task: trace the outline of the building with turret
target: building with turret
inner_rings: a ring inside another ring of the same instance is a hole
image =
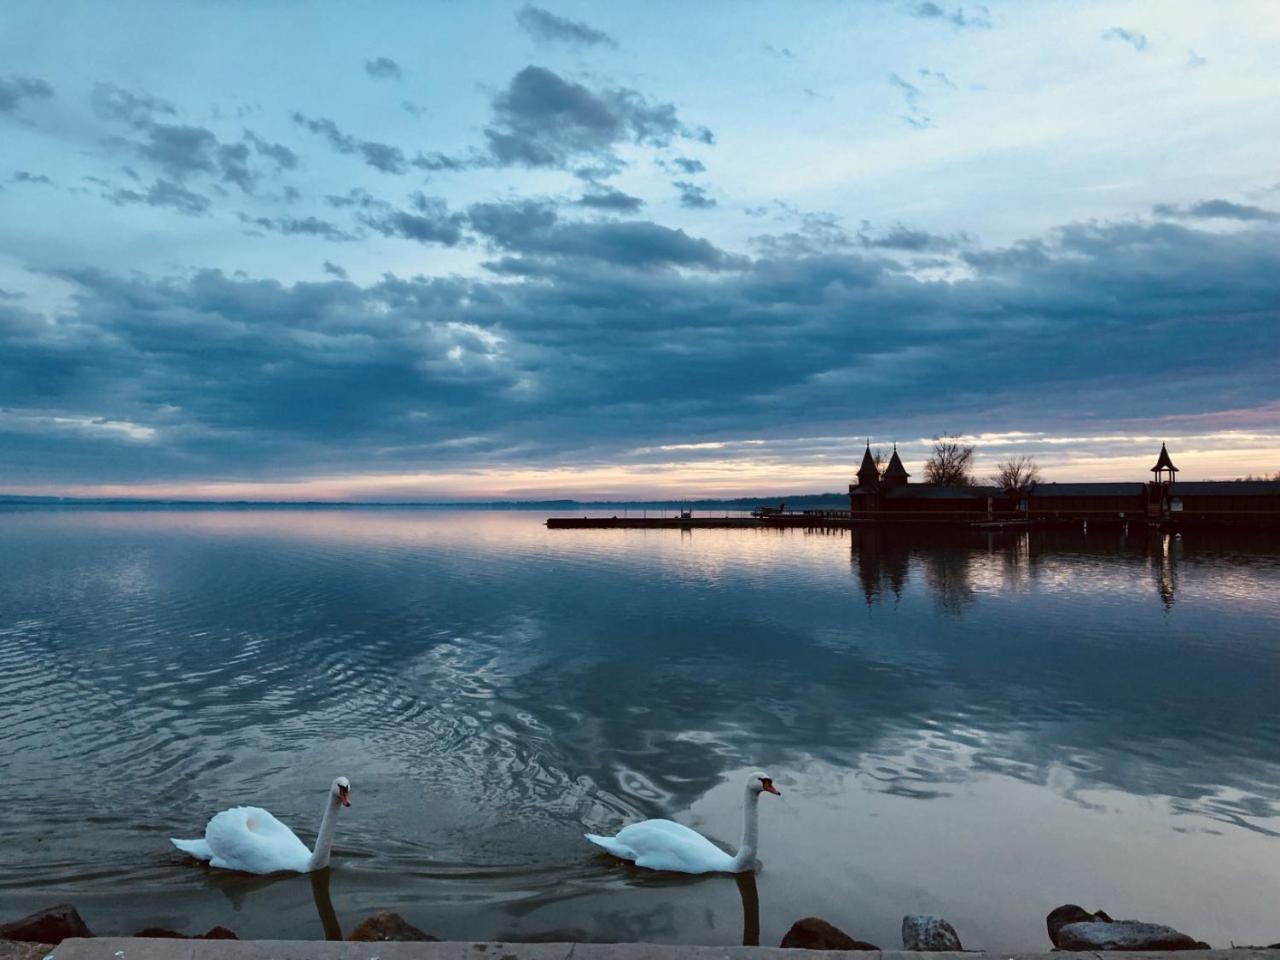
[[[881,472],[867,444],[855,481],[849,486],[850,516],[855,521],[959,522],[1013,520],[1127,522],[1137,520],[1158,522],[1280,524],[1280,481],[1176,481],[1178,471],[1163,443],[1148,482],[1039,483],[1027,490],[1011,493],[990,485],[952,486],[912,483],[895,447],[888,465]]]

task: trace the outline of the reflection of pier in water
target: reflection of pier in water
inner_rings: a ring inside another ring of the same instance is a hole
[[[942,611],[959,616],[984,590],[1017,591],[1031,590],[1048,576],[1075,575],[1098,577],[1101,561],[1114,562],[1118,569],[1148,568],[1159,599],[1167,608],[1175,602],[1178,586],[1178,569],[1187,548],[1183,535],[1140,528],[1137,532],[1114,529],[1090,532],[1082,530],[1027,530],[989,533],[959,532],[949,535],[883,527],[867,527],[850,531],[850,561],[868,606],[900,601],[911,578],[919,578]],[[1196,535],[1196,547],[1207,553],[1233,552],[1245,544],[1230,536],[1204,537]],[[1259,545],[1250,538],[1248,548],[1255,551]]]

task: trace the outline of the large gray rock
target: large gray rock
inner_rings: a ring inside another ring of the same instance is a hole
[[[1057,948],[1064,950],[1086,951],[1090,950],[1147,951],[1210,949],[1208,944],[1197,940],[1168,926],[1131,920],[1109,921],[1084,921],[1064,924],[1058,931]]]
[[[410,924],[398,913],[388,911],[379,913],[365,920],[354,929],[347,939],[351,941],[439,941],[436,937],[429,935]]]
[[[74,906],[67,904],[60,904],[34,913],[13,922],[0,925],[0,940],[8,940],[59,945],[64,939],[94,937]]]
[[[862,950],[878,951],[880,948],[872,944],[854,939],[844,932],[822,919],[815,917],[808,917],[795,922],[782,939],[780,946],[784,948],[797,948],[817,950]]]
[[[906,915],[902,922],[902,935],[903,949],[909,951],[937,952],[942,951],[960,951],[964,949],[956,932],[950,923],[941,917],[932,915]]]
[[[1049,939],[1055,947],[1059,946],[1059,932],[1061,927],[1069,923],[1098,921],[1099,922],[1113,922],[1111,917],[1101,911],[1090,913],[1079,906],[1074,904],[1066,904],[1056,908],[1047,915],[1046,922]]]

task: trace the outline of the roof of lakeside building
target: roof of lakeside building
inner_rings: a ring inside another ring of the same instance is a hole
[[[1030,492],[1031,497],[1093,497],[1140,496],[1147,485],[1142,482],[1082,482],[1080,483],[1038,483]]]
[[[905,468],[899,456],[895,445],[891,458],[884,474],[884,479],[906,479],[910,477]]]
[[[860,478],[867,476],[878,479],[879,472],[872,455],[868,444],[866,448],[862,462],[856,476]]]
[[[1254,496],[1263,495],[1280,496],[1280,480],[1262,480],[1246,481],[1177,481],[1169,487],[1169,496],[1176,497],[1182,495],[1245,496]]]
[[[1000,488],[992,486],[978,486],[962,487],[942,486],[927,484],[909,484],[888,489],[870,490],[854,487],[851,491],[851,496],[877,494],[888,499],[959,499],[963,500],[984,499],[1001,495]]]

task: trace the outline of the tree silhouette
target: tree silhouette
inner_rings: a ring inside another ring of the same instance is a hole
[[[945,486],[964,487],[973,485],[972,471],[975,446],[960,443],[960,436],[956,434],[934,435],[933,453],[924,466],[924,479],[926,483]]]
[[[996,471],[990,478],[990,483],[1001,488],[1008,495],[1023,494],[1043,480],[1038,466],[1031,456],[1017,456],[1009,459],[997,465]]]

